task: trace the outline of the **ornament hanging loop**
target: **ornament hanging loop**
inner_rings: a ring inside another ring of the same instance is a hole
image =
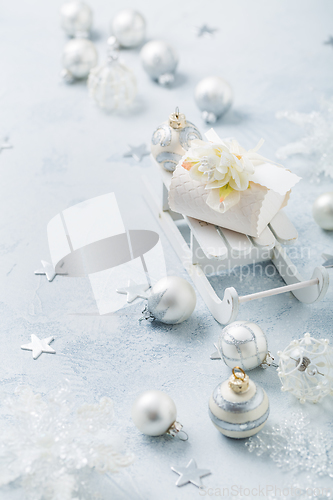
[[[236,379],[244,381],[246,376],[246,374],[244,370],[241,367],[237,366],[232,369],[232,371],[233,375]],[[235,370],[241,371],[242,377],[237,376],[240,374],[236,374]]]
[[[177,106],[175,110],[175,112],[171,113],[169,117],[169,125],[174,129],[181,129],[185,127],[186,123],[186,119],[185,115],[179,112],[179,107]]]
[[[176,437],[176,436],[182,441],[186,441],[188,440],[188,436],[186,432],[181,429],[183,429],[183,425],[179,422],[175,421],[166,432],[166,434],[171,436],[172,437]],[[186,437],[180,437],[184,435]]]
[[[178,439],[182,441],[187,441],[189,438],[188,434],[185,431],[181,430],[177,435]],[[183,436],[185,437],[180,437]]]

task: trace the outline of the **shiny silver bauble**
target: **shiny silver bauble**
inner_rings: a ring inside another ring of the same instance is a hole
[[[328,192],[319,196],[316,200],[313,205],[313,215],[314,219],[319,226],[323,229],[328,230],[333,230],[333,192]]]
[[[124,110],[132,104],[137,92],[136,79],[132,71],[118,60],[114,60],[93,68],[89,73],[88,84],[90,95],[99,107],[107,111]]]
[[[153,286],[151,294],[148,299],[148,303],[145,312],[144,310],[145,319],[154,319],[166,324],[178,324],[188,319],[194,310],[196,303],[196,295],[192,286],[185,279],[174,276],[170,276],[161,279]]]
[[[195,100],[197,105],[202,112],[203,119],[208,123],[213,123],[229,109],[232,103],[232,91],[230,85],[225,80],[220,77],[214,76],[203,78],[197,85],[195,91]]]
[[[174,48],[164,41],[154,40],[145,44],[141,50],[140,54],[142,63],[145,70],[152,79],[157,81],[162,85],[167,85],[173,83],[175,77],[174,76],[178,62],[178,56]]]
[[[98,59],[98,55],[95,46],[90,40],[82,38],[76,38],[67,43],[64,49],[62,60],[64,69],[63,76],[67,81],[71,81],[75,79],[79,79],[86,78],[92,68],[96,66]]]
[[[93,16],[92,12],[89,6],[83,2],[76,0],[68,1],[64,3],[60,10],[61,20],[61,26],[67,35],[72,37],[79,33],[82,34],[88,35],[90,31],[92,26]]]
[[[157,390],[150,390],[141,394],[135,401],[132,408],[132,419],[137,428],[144,434],[151,436],[159,436],[165,434],[176,420],[177,415],[177,411],[174,401],[166,394]]]
[[[117,13],[111,23],[111,29],[112,33],[116,38],[119,45],[126,48],[135,47],[139,45],[143,42],[145,37],[146,25],[145,20],[142,15],[138,12],[132,9],[125,9]]]

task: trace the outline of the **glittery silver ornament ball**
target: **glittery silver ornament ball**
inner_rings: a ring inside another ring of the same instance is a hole
[[[174,276],[170,276],[161,279],[153,286],[151,295],[148,299],[148,303],[143,312],[143,319],[155,319],[166,324],[178,324],[188,319],[194,310],[196,303],[196,296],[193,287],[185,279]]]
[[[319,226],[323,229],[328,230],[333,230],[333,192],[328,192],[319,196],[316,200],[313,205],[313,215],[314,219]]]
[[[202,112],[203,119],[208,123],[213,123],[229,109],[232,103],[232,91],[230,85],[225,80],[220,77],[214,76],[203,78],[197,85],[195,91],[195,100],[197,105]]]
[[[100,66],[97,66],[91,70],[88,79],[88,87],[91,96],[99,107],[108,111],[127,109],[133,101],[137,93],[136,80],[133,72],[118,60],[114,60],[106,63]]]
[[[63,4],[60,11],[61,19],[61,26],[65,32],[69,36],[74,36],[78,33],[88,35],[91,29],[93,19],[93,15],[91,10],[89,6],[83,2],[76,0],[72,0],[74,1],[69,1]]]
[[[68,81],[72,81],[75,79],[79,79],[86,78],[92,68],[96,66],[98,59],[98,55],[94,44],[89,40],[82,38],[75,38],[67,43],[64,49],[62,60],[64,69],[62,73],[63,78]]]
[[[268,350],[268,345],[266,335],[257,324],[247,321],[237,321],[226,326],[222,331],[217,344],[219,353],[224,362],[231,368],[235,366],[239,366],[244,370],[251,370],[261,365],[267,356]]]
[[[146,25],[145,20],[142,15],[138,12],[132,9],[125,9],[117,13],[111,23],[111,32],[116,38],[119,45],[126,48],[135,47],[141,44],[145,37]]]
[[[178,64],[178,56],[174,48],[164,41],[154,40],[145,44],[141,50],[140,54],[142,63],[145,70],[152,79],[157,81],[162,85],[172,84],[175,78],[174,74]]]
[[[132,419],[137,428],[144,434],[151,436],[159,436],[165,434],[176,420],[177,414],[177,410],[174,402],[168,395],[161,391],[155,390],[151,390],[143,393],[136,399],[132,407]]]

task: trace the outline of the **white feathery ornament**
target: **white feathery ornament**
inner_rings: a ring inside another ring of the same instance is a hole
[[[297,340],[293,340],[283,352],[279,351],[278,355],[280,358],[279,363],[278,374],[282,384],[281,391],[287,391],[295,395],[299,399],[301,403],[309,402],[316,403],[329,394],[333,396],[333,350],[329,345],[329,339],[314,339],[309,333],[305,333],[304,338]]]
[[[103,397],[98,404],[84,404],[77,408],[74,403],[75,399],[71,392],[69,382],[67,381],[46,397],[27,386],[21,386],[15,392],[15,396],[4,402],[3,410],[8,416],[7,425],[0,428],[0,489],[13,483],[21,485],[24,490],[25,498],[51,500],[91,499],[89,481],[97,473],[112,473],[131,464],[133,460],[132,454],[122,452],[118,434],[111,427],[114,414],[112,399]]]

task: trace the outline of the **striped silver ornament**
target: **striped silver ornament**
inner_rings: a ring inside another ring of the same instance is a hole
[[[234,373],[229,379],[216,387],[209,401],[209,415],[215,427],[224,435],[228,437],[237,439],[249,437],[259,432],[265,424],[269,415],[269,401],[266,392],[247,377],[247,387],[237,385],[235,389],[232,382],[236,382]],[[241,380],[239,376],[235,376],[237,382]]]

